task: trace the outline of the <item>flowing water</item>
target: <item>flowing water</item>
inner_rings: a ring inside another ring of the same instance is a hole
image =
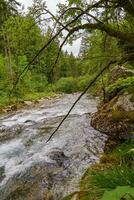
[[[70,115],[51,140],[47,144],[46,141],[50,135],[65,115],[74,101],[75,101],[79,94],[70,94],[68,95],[64,95],[60,98],[49,100],[42,100],[35,108],[19,110],[15,113],[4,115],[0,117],[0,200],[45,200],[50,199],[57,200],[71,192],[78,190],[78,182],[85,169],[92,164],[99,161],[98,154],[103,151],[104,145],[107,137],[90,127],[90,114],[96,111],[96,102],[92,97],[84,96],[78,103]]]

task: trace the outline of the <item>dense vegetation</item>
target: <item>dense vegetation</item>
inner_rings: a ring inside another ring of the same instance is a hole
[[[0,6],[2,19],[0,26],[0,34],[1,38],[0,47],[1,45],[0,52],[0,105],[7,104],[17,99],[27,98],[32,97],[32,93],[33,95],[42,96],[37,93],[44,94],[55,90],[60,89],[64,91],[64,85],[69,81],[65,79],[65,84],[64,82],[62,87],[63,79],[57,83],[56,89],[51,85],[63,77],[77,77],[78,75],[76,63],[77,63],[77,59],[71,54],[62,51],[59,59],[57,69],[53,69],[54,62],[56,58],[60,43],[58,39],[52,42],[50,46],[46,49],[44,51],[35,62],[33,62],[28,71],[13,91],[12,98],[8,99],[14,84],[22,72],[25,67],[33,58],[36,54],[42,47],[44,43],[48,42],[52,31],[51,28],[44,24],[45,27],[42,30],[42,24],[36,22],[36,14],[40,15],[42,11],[43,7],[43,2],[35,2],[28,10],[27,14],[24,14],[20,9],[19,5],[16,1],[10,2],[3,1]],[[67,88],[67,92],[70,92]],[[71,78],[68,79],[71,81]]]
[[[60,17],[54,15],[48,10],[44,1],[42,0],[34,1],[32,6],[28,10],[26,14],[17,1],[8,1],[2,0],[0,4],[1,19],[0,22],[0,47],[0,105],[8,104],[15,100],[32,98],[32,94],[40,97],[46,93],[59,91],[68,93],[72,92],[81,91],[85,88],[91,79],[108,63],[114,60],[118,63],[126,63],[129,68],[133,63],[133,26],[134,28],[132,7],[129,3],[124,4],[121,2],[112,1],[105,3],[105,1],[93,2],[92,1],[90,6],[86,1],[69,1],[64,4],[60,4],[58,5]],[[79,54],[79,58],[75,58],[71,52],[70,56],[67,52],[62,51],[61,48],[65,42],[70,42],[82,36],[81,48]],[[100,77],[98,88],[100,89],[105,89],[107,75]],[[57,29],[58,35],[51,25],[56,21],[54,25]],[[63,28],[70,33],[66,34],[62,34]],[[85,31],[77,33],[75,32],[81,29],[85,29]],[[87,24],[92,24],[94,27],[88,27]],[[57,55],[59,51],[59,58],[57,61]],[[84,19],[87,23],[83,24]],[[104,9],[100,10],[101,6]],[[94,17],[92,14],[91,14],[93,10]],[[62,27],[66,24],[66,27]],[[44,44],[50,44],[44,46]],[[87,7],[87,12],[85,11]]]

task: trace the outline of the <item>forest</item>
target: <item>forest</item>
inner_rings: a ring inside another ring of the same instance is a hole
[[[0,113],[3,115],[25,108],[25,102],[33,102],[38,104],[41,98],[48,98],[53,99],[65,95],[79,94],[78,98],[72,104],[69,110],[55,127],[47,141],[50,142],[52,138],[59,130],[68,117],[70,113],[82,97],[86,94],[97,100],[97,111],[90,116],[91,120],[91,126],[96,130],[107,135],[108,139],[104,148],[104,152],[99,154],[99,163],[92,164],[80,178],[78,191],[59,197],[63,200],[134,200],[134,141],[133,137],[134,131],[134,0],[68,0],[63,2],[58,0],[56,15],[47,7],[47,0],[34,0],[31,6],[26,9],[18,0],[0,0]],[[71,53],[64,50],[64,46],[71,45],[81,39],[80,49],[78,55],[74,55],[73,49]],[[50,186],[44,199],[35,199],[38,200],[59,200],[52,196],[53,189]],[[10,200],[20,200],[15,194],[11,195]],[[2,126],[0,139],[3,138],[3,128]],[[8,200],[8,198],[1,200]]]
[[[132,68],[133,58],[133,7],[124,3],[120,5],[118,2],[114,1],[109,4],[102,1],[96,3],[88,6],[88,3],[79,1],[69,1],[68,5],[61,4],[59,3],[58,7],[62,20],[57,20],[61,18],[49,12],[44,1],[34,1],[32,6],[27,9],[29,10],[25,13],[21,6],[21,4],[16,1],[10,1],[8,2],[1,0],[1,19],[0,23],[1,31],[0,70],[0,85],[1,91],[0,104],[1,106],[10,104],[21,99],[25,99],[40,97],[46,93],[57,92],[74,92],[83,90],[94,75],[98,73],[100,69],[104,67],[107,63],[115,61],[116,63],[125,64],[127,67]],[[79,56],[75,57],[72,53],[64,52],[61,47],[67,42],[71,43],[75,40],[80,37],[82,38]],[[51,37],[55,36],[56,33],[57,37],[48,45],[42,50],[43,45],[49,43]],[[87,7],[90,7],[87,10],[94,14],[94,16],[83,10]],[[58,35],[54,29],[52,23],[56,23],[55,26],[59,33]],[[63,28],[70,33],[62,33],[62,28]],[[100,88],[106,84],[101,80]],[[64,23],[69,24],[67,28],[64,28]],[[104,7],[99,15],[99,10],[104,6]],[[123,13],[123,9],[125,9],[126,14]],[[25,70],[26,65],[30,66]],[[87,21],[92,23],[82,23]],[[95,27],[87,27],[90,25]],[[83,29],[86,31],[78,31]]]

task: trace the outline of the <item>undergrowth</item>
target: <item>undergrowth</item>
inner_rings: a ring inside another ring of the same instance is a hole
[[[79,196],[79,200],[102,200],[109,195],[109,198],[106,200],[110,200],[110,197],[116,195],[116,190],[120,197],[122,197],[125,192],[129,187],[133,192],[134,188],[134,140],[132,140],[124,143],[120,145],[111,152],[107,153],[104,153],[104,154],[100,156],[100,163],[94,165],[88,169],[87,170],[81,179],[80,184],[80,191],[81,195]],[[71,200],[72,196],[68,196],[68,197],[63,198],[63,200]],[[112,200],[121,200],[121,198],[113,198]],[[130,198],[130,196],[126,196],[125,200],[131,199]],[[86,193],[81,193],[81,192],[85,192]]]

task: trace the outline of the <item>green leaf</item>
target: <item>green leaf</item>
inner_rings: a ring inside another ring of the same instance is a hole
[[[69,4],[72,5],[73,4],[77,4],[81,3],[81,0],[69,0]]]
[[[121,199],[126,200],[134,200],[134,189],[133,187],[125,186],[121,186],[123,187],[118,187],[115,189],[110,191],[106,191],[103,196],[101,200],[123,200]]]

